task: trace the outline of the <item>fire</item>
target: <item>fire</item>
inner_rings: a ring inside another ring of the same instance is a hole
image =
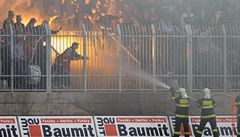
[[[87,62],[87,74],[92,76],[92,81],[94,81],[99,78],[94,75],[98,75],[116,76],[118,69],[118,64],[117,43],[113,41],[110,37],[104,35],[100,32],[92,32],[91,36],[87,37],[87,41],[86,48],[87,52],[86,56],[90,59]],[[2,6],[0,3],[0,12],[4,15],[0,17],[1,22],[2,21],[7,18],[7,12],[12,9],[15,13],[15,15],[21,15],[23,24],[27,25],[31,18],[35,18],[37,21],[36,26],[42,24],[42,20],[48,20],[53,30],[55,29],[53,25],[55,20],[59,16],[48,15],[44,13],[45,11],[41,4],[37,5],[32,5],[31,0],[1,0]],[[63,31],[58,34],[51,37],[51,45],[53,49],[51,53],[51,60],[52,64],[53,64],[57,55],[62,53],[69,47],[70,47],[73,42],[77,42],[80,44],[77,50],[78,54],[84,55],[83,48],[83,35],[79,35],[80,32],[65,32]],[[71,61],[71,75],[78,76],[83,74],[83,63],[82,59],[77,61]],[[65,24],[64,28],[70,27],[69,22],[68,24],[69,16],[68,18],[64,16],[62,18],[60,15],[59,17],[65,21],[60,21],[61,25]],[[74,87],[82,86],[74,83]],[[74,79],[71,81],[84,81],[82,80],[78,80]],[[108,13],[113,13],[114,11],[113,9]],[[33,2],[42,2],[41,0]],[[63,4],[64,0],[62,0]],[[57,28],[57,25],[55,24]]]
[[[50,17],[49,22],[49,24],[53,24],[52,23],[58,16],[57,15],[55,16]]]
[[[22,19],[22,23],[26,25],[29,21],[32,18],[36,18],[38,22],[37,23],[36,25],[42,24],[41,23],[44,19],[48,19],[49,18],[42,13],[43,9],[43,7],[40,3],[41,3],[41,1],[38,2],[37,0],[35,3],[35,5],[32,5],[32,0],[0,0],[0,11],[2,16],[0,18],[1,22],[0,23],[4,23],[2,22],[7,18],[8,12],[9,10],[13,10],[16,17],[16,15],[21,15],[23,20]],[[40,4],[36,6],[36,2],[37,2]],[[13,19],[15,22],[16,20],[16,18]]]
[[[87,79],[90,81],[89,86],[92,87],[96,86],[99,87],[103,87],[99,84],[98,80],[99,76],[103,76],[101,78],[114,82],[115,79],[118,72],[118,57],[119,57],[117,53],[117,43],[108,37],[106,37],[102,34],[94,34],[86,38],[87,39],[86,48],[87,54],[85,55],[89,58],[86,63],[87,75],[88,75]],[[52,36],[51,40],[51,44],[53,48],[57,50],[57,53],[52,50],[51,55],[52,55],[51,59],[52,63],[53,64],[58,53],[60,54],[64,52],[67,48],[71,46],[72,42],[77,42],[79,43],[79,47],[77,50],[78,54],[83,55],[84,55],[83,35],[75,35],[80,32],[69,32],[61,31],[59,34]],[[74,83],[71,83],[72,87],[77,88],[82,88],[83,86],[81,82],[82,80],[83,82],[83,66],[84,68],[83,60],[79,60],[75,61],[71,61],[71,69],[70,73],[74,76],[70,80]],[[76,83],[76,82],[80,82],[81,83]]]
[[[116,68],[117,54],[117,46],[113,44],[117,44],[112,42],[112,40],[108,39],[100,34],[99,36],[93,37],[94,36],[87,37],[87,43],[86,48],[87,52],[86,56],[90,59],[88,60],[87,61],[87,71],[90,73],[98,72],[100,74],[106,74],[110,75],[111,74],[115,74],[117,69]],[[84,55],[83,42],[83,36],[78,36],[74,35],[77,33],[73,32],[65,32],[63,31],[56,35],[51,38],[51,44],[53,48],[57,50],[58,53],[57,53],[52,52],[52,63],[53,63],[56,56],[59,53],[60,54],[64,52],[68,47],[70,47],[73,42],[77,42],[79,43],[79,47],[77,50],[78,54],[83,55]],[[81,61],[72,61],[71,66],[73,75],[74,74],[78,74],[79,76],[79,72],[83,71],[83,61],[79,60]],[[109,43],[111,42],[112,44]],[[107,68],[105,67],[108,66]]]

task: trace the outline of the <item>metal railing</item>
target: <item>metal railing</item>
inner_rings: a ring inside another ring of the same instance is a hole
[[[48,24],[34,29],[25,34],[15,34],[13,27],[7,31],[3,31],[0,36],[1,40],[1,91],[45,91],[49,92],[56,91],[72,91],[95,92],[153,92],[166,91],[162,83],[175,87],[181,86],[186,88],[190,91],[197,91],[207,87],[215,91],[238,91],[240,87],[240,26],[175,26],[163,24],[159,25],[119,25],[110,29],[99,26],[91,26],[85,25],[78,31],[63,31],[53,35]],[[75,42],[80,43],[76,52],[72,52],[71,45]]]

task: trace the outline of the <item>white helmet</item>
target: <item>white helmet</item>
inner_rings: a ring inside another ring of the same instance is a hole
[[[206,88],[205,88],[201,91],[203,91],[204,97],[204,98],[208,99],[211,98],[211,93],[210,89]]]
[[[187,98],[188,97],[186,91],[186,89],[184,88],[179,88],[178,91],[180,94],[182,98]]]

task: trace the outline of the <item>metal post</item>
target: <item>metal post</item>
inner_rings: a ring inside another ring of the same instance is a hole
[[[224,25],[222,25],[222,28],[224,36],[224,92],[227,92],[227,83],[228,85],[227,80],[227,40],[226,35],[227,37],[226,30],[226,29]]]
[[[87,68],[86,64],[87,56],[86,58],[87,50],[86,52],[87,48],[87,42],[86,44],[87,40],[86,41],[87,34],[85,24],[83,24],[83,51],[84,57],[83,64],[84,78],[84,92],[87,92]]]
[[[11,71],[10,69],[11,75],[11,81],[10,79],[11,83],[11,87],[9,88],[11,88],[11,92],[15,91],[14,90],[13,87],[14,89],[14,82],[13,84],[14,80],[14,36],[13,31],[13,27],[10,23],[10,36],[11,34],[10,38],[11,36],[10,40],[11,44],[10,43],[11,49],[11,53],[10,51],[11,57],[11,64],[10,62],[11,66]]]
[[[118,61],[119,69],[118,67],[119,71],[118,74],[119,72],[118,80],[119,92],[122,92],[122,57],[121,42],[121,29],[119,23],[117,26],[118,40],[117,51],[119,61],[118,59]]]
[[[193,71],[193,67],[192,62],[193,62],[192,49],[192,43],[193,45],[192,40],[192,30],[190,25],[185,25],[185,28],[187,32],[187,53],[188,57],[187,55],[188,65],[188,87],[190,92],[192,92],[193,88],[192,90],[193,86],[192,88],[193,80],[193,73],[192,69]]]
[[[47,93],[50,93],[52,90],[52,83],[51,68],[51,32],[49,24],[45,24],[45,29],[47,34],[45,35],[47,36],[46,43],[47,48],[46,55],[46,73],[47,77],[46,82]]]
[[[152,23],[151,27],[152,35],[152,61],[153,65],[152,66],[152,71],[154,72],[152,72],[154,79],[157,79],[156,72],[156,49],[157,51],[156,46],[156,31],[154,26]],[[153,88],[153,92],[156,92],[156,84],[154,81]]]

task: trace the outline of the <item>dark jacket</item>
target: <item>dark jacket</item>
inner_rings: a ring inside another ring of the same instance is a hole
[[[215,117],[214,106],[215,108],[215,102],[212,98],[208,99],[203,98],[199,100],[196,102],[200,105],[201,109],[201,118],[210,118]]]
[[[188,98],[176,97],[176,99],[174,95],[172,95],[172,99],[174,103],[175,101],[176,105],[176,112],[175,110],[176,117],[183,118],[188,118],[189,114],[189,103],[190,99]]]

